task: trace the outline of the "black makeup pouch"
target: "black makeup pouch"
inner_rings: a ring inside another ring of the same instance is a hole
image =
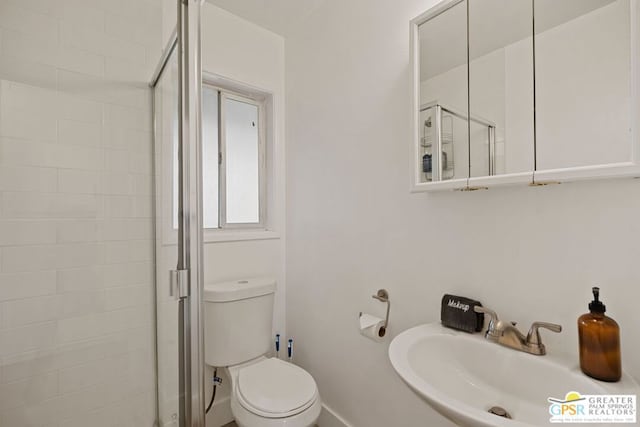
[[[474,306],[482,306],[482,304],[478,301],[463,297],[447,294],[442,297],[441,310],[441,322],[443,326],[472,333],[482,331],[484,323],[484,313],[475,313]]]

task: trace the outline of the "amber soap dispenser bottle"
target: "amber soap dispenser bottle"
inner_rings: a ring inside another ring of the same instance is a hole
[[[621,377],[621,354],[620,349],[619,326],[613,319],[605,315],[606,307],[599,299],[599,287],[592,287],[594,300],[588,305],[590,312],[579,317],[578,322],[579,346],[579,353],[581,370],[587,375],[599,380],[611,382],[619,381]]]

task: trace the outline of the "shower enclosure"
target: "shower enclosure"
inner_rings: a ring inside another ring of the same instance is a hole
[[[204,0],[132,1],[26,1],[0,0],[0,32],[2,36],[2,65],[0,69],[0,143],[1,147],[0,210],[0,426],[22,427],[35,426],[204,426],[204,370],[201,295],[203,277],[200,142],[200,15]],[[177,28],[152,77],[150,72],[167,37],[165,23]],[[175,170],[177,179],[164,182],[166,169]],[[177,208],[175,230],[171,217],[174,200]],[[153,156],[151,132],[155,132]]]
[[[201,295],[203,286],[202,237],[202,191],[201,100],[200,23],[201,0],[179,0],[176,30],[164,51],[151,83],[153,95],[156,216],[156,343],[158,425],[163,426],[205,426],[203,331],[201,313]],[[174,173],[161,173],[169,169]]]
[[[420,136],[422,169],[422,182],[428,182],[464,178],[471,176],[486,176],[495,174],[496,164],[496,141],[495,136],[496,126],[493,122],[473,115],[468,119],[466,112],[460,111],[453,107],[434,101],[421,106],[419,119],[421,124]],[[433,155],[440,152],[440,156]]]

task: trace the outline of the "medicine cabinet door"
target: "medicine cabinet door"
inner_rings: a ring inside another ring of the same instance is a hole
[[[469,174],[469,154],[468,145],[469,131],[468,120],[467,35],[466,1],[446,1],[439,8],[435,8],[413,21],[417,25],[414,37],[414,53],[415,81],[417,93],[415,106],[416,136],[416,183],[442,183],[447,182],[452,186],[465,186]]]
[[[535,0],[535,68],[536,90],[536,177],[557,178],[561,180],[568,175],[597,176],[601,167],[629,164],[633,161],[632,118],[634,95],[632,91],[632,22],[638,18],[632,14],[632,0]]]
[[[470,176],[476,178],[512,174],[531,176],[534,167],[533,130],[534,124],[533,73],[533,15],[532,0],[469,0],[469,60],[470,152]],[[478,183],[482,180],[472,180]]]

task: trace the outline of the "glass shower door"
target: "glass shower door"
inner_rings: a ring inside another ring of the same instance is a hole
[[[201,0],[181,1],[177,2],[178,9],[177,30],[165,51],[152,83],[155,131],[154,140],[156,203],[156,315],[157,383],[158,425],[162,427],[205,427],[204,396],[204,370],[202,304],[203,275],[202,254],[202,172],[201,121],[200,16]]]
[[[160,427],[178,426],[179,416],[179,329],[178,321],[180,301],[169,295],[170,277],[168,272],[174,268],[177,257],[177,211],[172,208],[178,193],[178,181],[174,178],[177,173],[178,123],[179,118],[178,97],[178,67],[175,49],[169,59],[154,89],[154,110],[155,132],[154,148],[155,156],[156,208],[156,331],[158,414]]]

